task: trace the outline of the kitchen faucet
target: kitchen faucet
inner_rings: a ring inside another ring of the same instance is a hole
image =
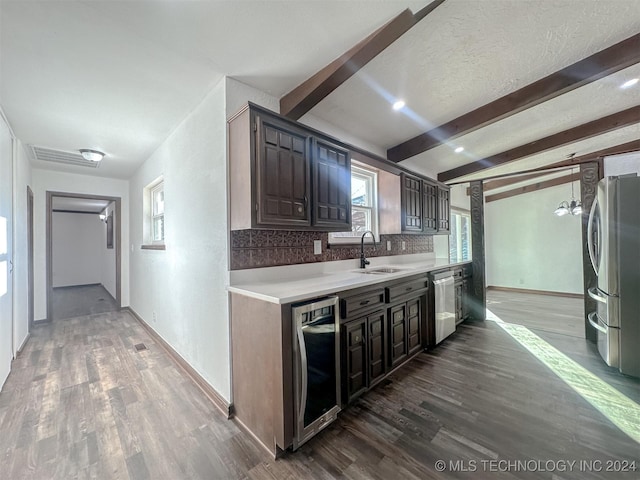
[[[374,234],[369,230],[367,230],[362,234],[361,241],[361,247],[360,264],[360,268],[365,269],[367,264],[368,266],[370,263],[366,258],[364,252],[364,239],[368,232],[371,236],[373,240],[374,249],[378,247],[377,246]]]

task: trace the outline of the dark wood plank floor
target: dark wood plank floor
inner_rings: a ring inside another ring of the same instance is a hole
[[[54,320],[117,311],[119,307],[116,301],[102,285],[99,284],[95,285],[84,285],[78,286],[58,287],[53,289],[53,303],[52,307]]]
[[[580,298],[547,295],[509,291],[501,291],[489,289],[487,293],[487,307],[506,322],[522,325],[537,331],[544,331],[573,336],[579,338],[585,338],[584,327],[584,301]]]
[[[434,352],[423,353],[341,414],[338,420],[296,452],[274,462],[233,422],[225,419],[169,359],[127,312],[113,312],[58,321],[35,328],[32,337],[16,362],[0,398],[0,478],[5,479],[63,479],[76,478],[125,479],[361,479],[496,478],[515,479],[638,479],[640,473],[572,472],[508,471],[490,471],[492,464],[479,462],[570,460],[604,462],[611,459],[640,462],[640,447],[493,322],[464,324]],[[454,473],[447,462],[445,472],[436,471],[437,460],[458,462],[467,467],[476,460],[476,472]],[[148,349],[137,352],[134,346],[143,342]]]

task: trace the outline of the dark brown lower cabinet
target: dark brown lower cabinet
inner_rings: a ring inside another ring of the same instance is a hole
[[[367,363],[367,344],[366,340],[367,326],[367,317],[344,323],[343,330],[343,346],[346,353],[345,357],[345,366],[343,370],[344,379],[343,384],[344,396],[347,403],[367,389],[366,369]]]
[[[406,304],[401,304],[394,307],[390,308],[389,313],[390,335],[390,341],[391,345],[389,362],[392,368],[398,365],[404,361],[408,355],[407,340],[406,331],[407,333],[407,319]]]
[[[342,371],[343,379],[343,403],[348,403],[382,379],[387,372],[386,363],[386,315],[384,310],[380,310],[363,317],[345,322],[342,326],[343,367]]]
[[[390,339],[391,345],[389,363],[392,369],[407,359],[407,357],[419,351],[422,347],[422,307],[423,297],[417,297],[392,307],[389,309]]]
[[[460,323],[469,318],[470,314],[471,289],[472,283],[471,277],[467,277],[456,281],[454,288],[455,288],[455,303],[456,323]]]

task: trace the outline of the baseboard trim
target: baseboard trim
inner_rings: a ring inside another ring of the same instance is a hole
[[[141,325],[147,332],[163,349],[171,358],[196,385],[204,394],[222,413],[229,420],[232,416],[232,407],[202,376],[151,327],[144,320],[139,314],[129,306],[121,307],[121,310],[130,313]]]
[[[526,293],[533,294],[545,295],[554,296],[583,299],[585,295],[581,294],[560,292],[539,290],[527,289],[516,288],[508,287],[492,286],[488,286],[485,290],[490,290],[506,292]]]
[[[88,284],[69,285],[61,286],[55,286],[51,288],[53,289],[57,289],[70,288],[81,287],[96,286],[100,286],[103,284],[99,283],[90,283]]]
[[[22,352],[27,343],[30,338],[31,334],[31,332],[28,332],[25,338],[19,348],[17,349],[16,356]]]

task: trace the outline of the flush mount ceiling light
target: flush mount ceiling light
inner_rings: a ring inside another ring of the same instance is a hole
[[[580,201],[574,199],[574,185],[572,180],[571,185],[571,201],[562,201],[558,207],[553,213],[558,216],[563,216],[568,214],[575,215],[582,215],[582,206]],[[573,175],[573,168],[571,171],[571,175]]]
[[[401,109],[405,106],[405,102],[403,100],[399,100],[394,103],[392,108],[397,111]]]
[[[84,159],[88,161],[98,162],[102,160],[105,155],[104,153],[96,150],[88,149],[80,149],[79,151]]]
[[[640,79],[638,78],[633,78],[635,79],[631,79],[623,83],[620,87],[620,88],[625,89],[631,87],[635,85],[639,82]]]
[[[464,147],[460,146],[456,148],[455,148],[454,152],[457,153],[462,153],[460,152],[464,151]]]

